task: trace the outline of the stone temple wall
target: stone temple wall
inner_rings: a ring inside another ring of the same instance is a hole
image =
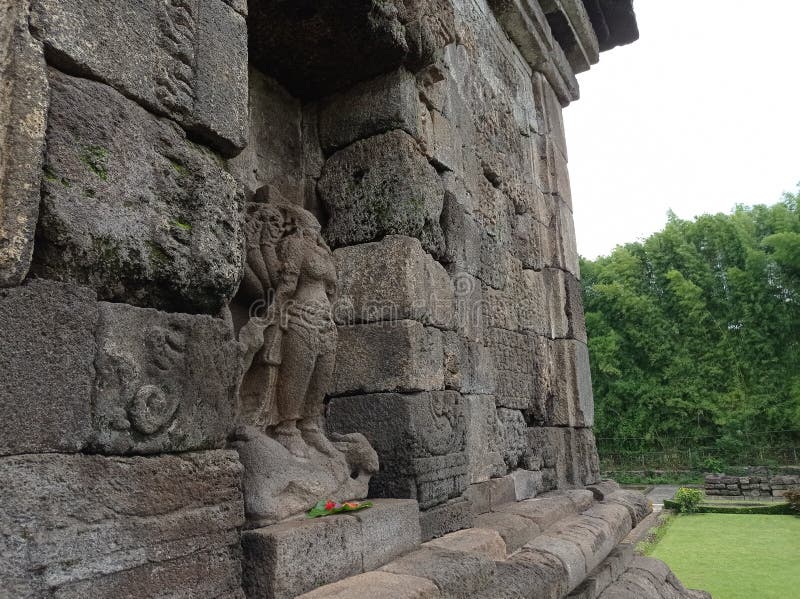
[[[0,7],[0,506],[0,597],[288,597],[382,565],[430,539],[497,520],[510,535],[516,518],[527,533],[543,530],[540,507],[550,505],[548,524],[591,508],[593,493],[540,500],[534,510],[510,508],[544,493],[591,486],[613,528],[578,571],[560,557],[552,596],[564,596],[590,575],[642,514],[642,504],[601,485],[593,433],[593,406],[561,109],[579,96],[575,73],[589,69],[602,51],[637,38],[631,3],[620,0],[298,0],[6,0]],[[233,301],[245,278],[249,207],[255,204],[302,206],[318,218],[339,275],[333,314],[338,330],[336,365],[326,392],[325,423],[329,435],[362,433],[378,454],[380,468],[369,481],[369,497],[387,500],[359,517],[333,517],[306,532],[299,519],[252,531],[247,474],[234,435],[242,420],[243,343]],[[332,550],[346,556],[340,569],[304,570],[303,560]],[[433,597],[456,596],[437,583]]]

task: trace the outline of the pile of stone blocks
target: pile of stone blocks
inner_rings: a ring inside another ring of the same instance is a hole
[[[741,477],[721,475],[706,475],[705,480],[705,494],[712,496],[723,496],[734,497],[738,496],[755,497],[782,497],[787,490],[800,490],[800,475],[790,475],[754,475]]]

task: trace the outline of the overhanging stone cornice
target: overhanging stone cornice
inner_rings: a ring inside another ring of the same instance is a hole
[[[562,47],[554,38],[545,14],[538,2],[534,0],[488,0],[489,5],[498,21],[530,67],[534,70],[543,73],[555,91],[562,105],[566,105],[579,98],[579,87],[574,72]]]

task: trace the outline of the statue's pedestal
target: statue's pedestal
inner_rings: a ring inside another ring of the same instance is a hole
[[[401,555],[420,547],[420,526],[418,505],[415,500],[375,499],[373,507],[356,512],[313,519],[301,518],[288,520],[271,526],[246,531],[242,534],[244,587],[248,597],[267,597],[271,599],[289,599],[323,585],[378,568]]]

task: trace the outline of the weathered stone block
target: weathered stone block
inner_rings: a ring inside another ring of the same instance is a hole
[[[311,520],[294,520],[268,527],[242,532],[244,590],[248,597],[268,597],[276,599],[292,599],[298,595],[322,586],[362,572],[361,526],[357,520],[349,516],[338,516]]]
[[[98,316],[95,296],[90,290],[72,285],[36,280],[32,280],[20,287],[0,290],[0,370],[3,374],[0,380],[0,455],[55,451],[74,452],[84,447],[91,433],[91,415],[92,387],[95,375],[95,344],[94,331]]]
[[[621,487],[614,481],[609,479],[604,479],[592,485],[587,486],[587,489],[591,491],[597,501],[603,501],[605,497],[616,491]]]
[[[446,117],[436,110],[430,109],[420,102],[419,106],[420,116],[420,133],[422,148],[427,158],[440,171],[452,171],[459,172],[463,170],[462,164],[463,160],[461,155],[463,143],[460,137],[458,128]]]
[[[549,237],[550,232],[547,226],[535,218],[533,214],[526,213],[517,216],[512,222],[513,228],[512,249],[522,262],[524,268],[538,271],[544,268],[545,262],[549,263],[550,259],[544,255],[549,253],[550,241]]]
[[[533,70],[542,72],[552,86],[562,104],[565,105],[579,97],[578,85],[573,71],[561,47],[553,39],[551,30],[539,3],[523,3],[516,0],[489,0],[489,5],[500,24]]]
[[[526,269],[521,271],[521,275],[511,289],[507,290],[509,304],[515,307],[518,324],[518,330],[526,332],[551,337],[562,330],[566,332],[566,322],[563,310],[563,301],[560,301],[559,292],[563,296],[563,291],[551,281],[548,271],[535,271]]]
[[[363,571],[374,570],[401,555],[419,548],[421,540],[420,512],[416,501],[407,499],[374,499],[372,508],[352,513],[354,517],[361,523]]]
[[[454,39],[453,7],[448,0],[393,0],[377,5],[371,2],[355,2],[344,7],[336,0],[316,1],[314,10],[302,11],[276,0],[267,0],[250,5],[248,22],[251,41],[251,60],[260,68],[276,77],[295,94],[305,98],[323,96],[391,70],[405,63],[414,71],[433,62],[444,47]]]
[[[21,455],[0,459],[0,525],[7,539],[1,550],[0,588],[15,596],[57,596],[77,599],[88,595],[117,596],[184,595],[241,598],[239,528],[244,522],[240,488],[241,467],[234,452],[212,451],[174,456],[117,458],[83,455]]]
[[[531,499],[498,506],[494,511],[522,516],[530,520],[538,526],[540,530],[544,531],[563,518],[575,514],[575,506],[567,497],[556,496],[552,497]]]
[[[227,162],[229,171],[244,187],[247,198],[252,199],[255,193],[266,186],[270,199],[282,199],[295,204],[304,205],[307,188],[317,186],[312,177],[319,175],[314,154],[309,151],[317,144],[317,152],[321,155],[315,136],[316,128],[305,126],[309,120],[313,121],[311,107],[304,108],[300,101],[292,96],[275,81],[252,67],[249,72],[249,130],[247,146],[235,157]]]
[[[587,340],[585,317],[582,298],[582,293],[580,281],[573,275],[569,273],[565,273],[566,291],[566,315],[568,323],[568,327],[567,336],[586,344]]]
[[[503,457],[505,463],[508,469],[512,470],[516,468],[527,452],[526,423],[522,413],[518,410],[513,410],[505,408],[497,408],[497,416],[499,423],[499,444]]]
[[[610,552],[624,537],[629,531],[617,527],[613,527],[607,522],[603,520],[586,516],[575,516],[561,521],[546,534],[557,538],[570,541],[580,547],[586,560],[587,573],[591,571],[602,562]],[[540,542],[546,547],[546,538]]]
[[[527,432],[529,451],[529,461],[534,462],[543,470],[553,469],[564,486],[567,482],[567,468],[569,463],[566,454],[566,446],[564,436],[568,432],[563,429],[555,427],[528,427]]]
[[[454,312],[454,292],[453,285],[445,269],[423,250],[418,238],[391,235],[376,243],[369,243],[337,249],[334,253],[337,265],[338,279],[337,299],[334,314],[338,324],[365,323],[379,321],[409,319],[440,327],[452,327]]]
[[[624,507],[629,513],[632,523],[632,528],[636,527],[646,516],[652,512],[652,507],[648,502],[645,496],[639,492],[627,490],[619,490],[605,497],[604,502],[618,504]]]
[[[187,141],[182,131],[168,120],[156,118],[108,86],[85,79],[75,79],[50,70],[51,97],[42,205],[33,270],[44,277],[80,282],[96,290],[101,298],[173,311],[194,312],[216,312],[234,292],[241,276],[243,249],[240,213],[241,202],[234,179],[225,172],[217,156]]]
[[[458,393],[451,391],[437,391],[403,395],[392,393],[333,398],[330,403],[327,425],[330,432],[343,433],[359,432],[364,434],[379,455],[381,471],[370,480],[370,494],[374,496],[416,498],[424,509],[460,495],[466,486],[467,466],[464,452],[465,424],[463,401]]]
[[[35,0],[34,26],[44,42],[52,63],[63,71],[103,81],[158,114],[168,116],[227,156],[233,156],[245,146],[248,119],[247,34],[245,18],[220,0],[199,0],[191,2],[147,0],[130,4],[124,11],[112,0]]]
[[[558,233],[560,241],[560,263],[563,269],[580,279],[579,256],[577,250],[577,245],[572,211],[565,202],[559,200],[558,205],[559,219],[560,223]]]
[[[571,275],[559,269],[546,268],[542,271],[541,275],[543,279],[546,298],[542,305],[547,314],[548,329],[544,334],[553,339],[565,338],[569,336],[569,320],[567,314],[568,309],[567,288],[566,277]]]
[[[29,26],[29,0],[13,0],[3,5],[3,19],[0,25],[0,127],[0,287],[19,285],[27,275],[33,250],[34,233],[38,216],[48,97],[48,87],[42,46],[32,35]]]
[[[444,367],[445,387],[464,393],[475,394],[490,394],[494,392],[496,385],[496,375],[491,354],[483,344],[466,340],[457,331],[446,331],[443,335]]]
[[[526,335],[503,329],[493,328],[487,331],[485,343],[492,355],[497,373],[497,381],[495,397],[497,405],[505,408],[528,409],[533,402],[535,381],[534,362],[531,358],[535,350],[532,339]]]
[[[99,309],[95,384],[93,414],[95,433],[92,443],[94,450],[104,453],[145,453],[176,452],[223,447],[229,432],[233,429],[237,406],[237,389],[240,373],[239,349],[230,326],[223,320],[201,315],[172,314],[120,304],[102,303]]]
[[[571,339],[546,339],[537,337],[532,340],[535,350],[534,368],[535,372],[534,398],[531,411],[535,421],[547,426],[591,427],[594,423],[594,404],[591,381],[588,348],[584,343]]]
[[[545,599],[559,599],[565,596],[568,591],[568,572],[566,566],[559,557],[545,552],[527,551],[523,549],[509,559],[507,568],[500,570],[504,576],[518,581],[531,595]]]
[[[568,590],[574,589],[582,582],[588,572],[586,556],[579,544],[558,534],[545,533],[537,537],[523,548],[522,552],[541,553],[549,554],[558,558],[567,569],[567,586]]]
[[[469,480],[472,484],[487,481],[493,476],[502,476],[506,471],[506,466],[503,459],[499,442],[499,424],[493,396],[485,395],[464,395],[463,400],[465,408],[466,428],[466,452],[469,474]]]
[[[324,586],[305,594],[298,596],[297,599],[362,599],[366,597],[377,599],[440,599],[441,595],[435,584],[429,580],[414,576],[393,574],[386,572],[366,572],[366,573]]]
[[[426,542],[452,532],[473,527],[474,513],[471,501],[467,499],[457,498],[426,510],[420,513],[420,524],[422,532],[422,540]]]
[[[585,511],[594,505],[595,501],[594,495],[591,490],[578,488],[579,489],[567,489],[551,491],[543,495],[543,497],[558,496],[565,496],[571,500],[575,508],[576,513],[580,513]]]
[[[506,556],[506,546],[500,534],[496,530],[479,528],[471,528],[450,533],[426,543],[422,547],[436,547],[452,551],[481,554],[493,560],[504,560]]]
[[[413,138],[403,131],[396,130],[358,141],[331,156],[324,166],[318,189],[319,195],[330,216],[324,235],[333,248],[373,241],[390,234],[404,235],[419,238],[425,250],[436,256],[441,254],[444,246],[439,219],[442,211],[444,194],[442,183],[436,171],[419,151]]]
[[[456,272],[475,276],[479,274],[481,259],[481,232],[480,227],[474,218],[461,206],[453,193],[448,190],[445,194],[441,219],[441,223],[445,244],[442,261],[451,266]],[[446,173],[442,180],[447,184],[452,184],[452,177]],[[471,287],[480,289],[480,284],[473,283]]]
[[[429,579],[439,588],[443,598],[471,597],[473,593],[485,587],[493,579],[495,572],[494,562],[482,555],[474,553],[470,554],[429,547],[425,547],[390,563],[380,570],[403,575],[409,575]]]
[[[468,485],[463,494],[464,498],[470,501],[472,505],[473,513],[477,515],[489,512],[491,508],[490,497],[490,490],[486,482],[473,483]]]
[[[444,388],[442,334],[438,329],[427,327],[416,321],[402,320],[390,322],[344,326],[338,327],[338,346],[336,364],[330,391],[331,395],[342,395],[347,393],[404,392],[439,390]]]
[[[549,13],[551,8],[558,12],[559,18],[555,21],[563,25],[559,27],[560,37],[556,36],[563,48],[570,64],[576,73],[584,72],[599,60],[599,43],[585,6],[580,0],[559,0],[552,2],[546,2],[545,11]]]
[[[499,512],[492,512],[475,516],[474,527],[495,530],[504,538],[507,553],[513,553],[530,541],[541,532],[539,528],[533,521],[521,516]]]
[[[63,585],[57,588],[54,596],[60,599],[84,599],[88,597],[158,597],[167,593],[177,596],[214,597],[222,599],[246,599],[242,590],[241,569],[241,551],[237,543],[228,546],[203,550],[163,562],[155,561],[101,578],[93,578]]]
[[[323,151],[329,154],[355,141],[394,130],[402,130],[414,137],[419,137],[420,120],[418,95],[415,76],[404,68],[359,84],[345,91],[329,97],[322,101],[320,108],[319,133]]]
[[[593,484],[599,481],[599,463],[594,436],[591,429],[560,427],[530,427],[527,431],[530,450],[533,461],[541,462],[543,469],[552,469],[555,487],[560,489]]]
[[[532,471],[519,468],[510,474],[514,484],[516,501],[520,501],[532,498],[544,490],[543,477],[541,471]]]

